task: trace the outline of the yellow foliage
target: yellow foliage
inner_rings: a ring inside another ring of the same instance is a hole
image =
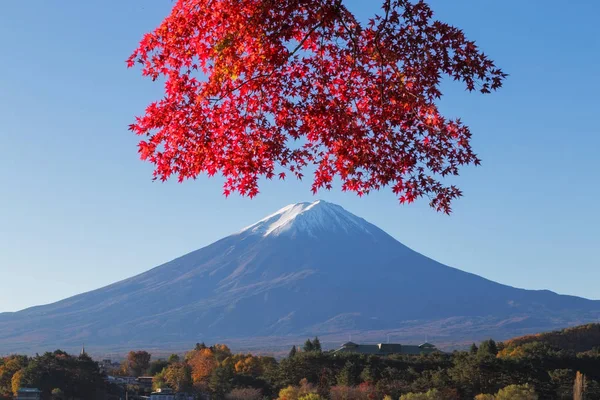
[[[296,387],[292,386],[288,386],[287,388],[281,389],[279,393],[278,400],[298,400],[299,396],[299,389]]]
[[[497,353],[497,358],[507,359],[510,358],[521,358],[525,356],[525,352],[522,346],[517,346],[519,347],[506,347]]]
[[[298,400],[323,400],[323,398],[319,395],[315,393],[311,393],[307,394],[300,396]]]
[[[23,370],[19,370],[12,376],[11,383],[12,391],[16,396],[17,392],[21,385],[22,376],[23,374]]]

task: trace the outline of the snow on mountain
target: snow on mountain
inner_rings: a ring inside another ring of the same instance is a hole
[[[368,227],[369,224],[363,219],[355,216],[345,210],[340,206],[320,200],[310,203],[306,202],[289,205],[283,208],[252,225],[243,229],[240,233],[249,232],[262,235],[264,237],[271,235],[276,236],[283,234],[291,234],[302,231],[315,238],[318,232],[327,230],[332,231],[340,230],[346,233],[356,230],[370,234]]]
[[[287,206],[237,233],[131,278],[51,304],[0,315],[0,352],[53,350],[86,343],[86,347],[102,349],[179,346],[182,350],[192,343],[263,338],[310,336],[317,334],[356,335],[363,333],[383,338],[390,332],[426,332],[432,339],[437,334],[449,340],[461,337],[473,340],[489,337],[502,338],[594,321],[600,317],[600,302],[543,291],[530,291],[502,285],[439,263],[408,248],[374,225],[334,204],[318,201]]]

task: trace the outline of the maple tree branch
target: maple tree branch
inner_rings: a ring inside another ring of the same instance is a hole
[[[310,29],[305,36],[298,44],[294,50],[288,55],[287,59],[291,58],[303,45],[314,32],[320,27],[324,24],[324,17],[321,21]]]
[[[273,71],[269,74],[264,74],[253,77],[246,80],[237,85],[219,98],[208,98],[208,100],[214,102],[218,102],[222,100],[227,96],[243,87],[245,85],[253,81],[263,78],[267,78],[271,76],[276,72],[274,71]]]
[[[209,101],[218,102],[222,100],[227,96],[243,87],[245,85],[255,80],[263,78],[268,78],[272,76],[277,70],[273,70],[270,74],[265,74],[254,77],[248,79],[236,86],[225,94],[218,98],[214,98],[208,99]],[[324,25],[325,21],[325,17],[323,17],[319,23],[312,27],[294,49],[292,52],[290,52],[286,58],[288,61],[299,50],[314,32],[319,28]],[[338,7],[341,7],[341,0],[338,0]]]
[[[358,50],[359,46],[357,41],[352,30],[348,27],[344,19],[344,16],[340,14],[340,22],[348,34],[350,38],[353,43],[353,56],[354,65],[356,65],[356,57]],[[343,10],[347,16],[348,10],[344,7]],[[342,11],[342,7],[341,6],[338,11]]]
[[[383,66],[384,62],[380,47],[380,39],[381,33],[387,24],[389,17],[389,12],[391,7],[390,0],[386,0],[384,4],[385,11],[385,15],[383,20],[378,29],[374,41],[377,52],[379,56],[380,62],[380,73],[382,78],[380,92],[381,90],[381,103],[384,104],[384,79]]]

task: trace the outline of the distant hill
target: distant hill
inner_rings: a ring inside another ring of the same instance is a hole
[[[564,350],[568,350],[576,352],[585,352],[596,348],[600,348],[600,324],[595,323],[582,325],[555,331],[530,335],[523,336],[511,339],[504,342],[506,347],[515,347],[523,345],[527,343],[538,342],[547,344],[552,347]]]
[[[51,304],[0,315],[0,352],[33,352],[58,348],[75,351],[83,342],[90,351],[115,351],[136,348],[159,349],[185,349],[197,341],[238,343],[237,348],[289,348],[289,343],[298,344],[302,338],[318,335],[333,348],[352,335],[355,341],[375,343],[390,339],[404,343],[429,341],[447,348],[490,337],[500,340],[516,336],[597,321],[600,316],[600,302],[543,291],[524,290],[496,283],[476,275],[443,265],[410,249],[374,225],[334,204],[319,201],[290,205],[254,224],[219,241],[134,277]]]

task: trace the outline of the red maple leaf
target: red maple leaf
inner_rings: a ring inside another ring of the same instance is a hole
[[[258,194],[258,179],[282,174],[287,170],[300,179],[305,168],[315,168],[312,191],[331,188],[336,177],[342,181],[342,188],[362,195],[390,185],[401,202],[411,202],[423,196],[429,197],[431,206],[449,214],[451,201],[462,194],[456,187],[442,185],[441,178],[447,175],[458,175],[460,166],[480,163],[470,146],[470,129],[458,119],[448,119],[441,115],[436,104],[442,95],[440,84],[444,75],[463,82],[468,89],[487,93],[500,87],[506,75],[455,27],[433,19],[433,12],[424,1],[383,0],[382,12],[363,25],[340,0],[178,0],[171,13],[156,30],[144,36],[139,46],[127,61],[129,67],[140,63],[143,75],[155,80],[162,76],[165,81],[164,99],[150,105],[129,129],[146,138],[140,145],[140,156],[155,165],[155,175],[164,180],[175,174],[181,180],[220,172],[225,178],[224,195],[234,192],[253,197]]]

